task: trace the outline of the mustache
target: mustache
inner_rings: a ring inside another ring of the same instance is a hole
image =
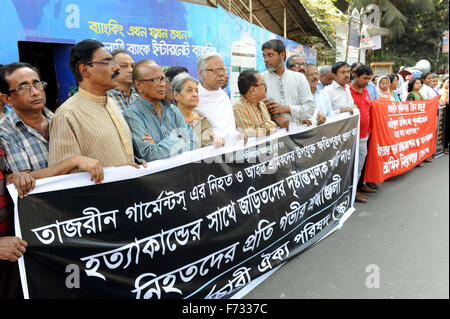
[[[116,71],[112,74],[111,78],[114,79],[118,76],[119,76],[120,72],[118,69],[117,71]]]

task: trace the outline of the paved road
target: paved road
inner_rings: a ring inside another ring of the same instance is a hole
[[[405,174],[391,179],[380,185],[380,190],[375,194],[368,194],[368,204],[355,203],[356,210],[341,229],[337,231],[321,242],[288,262],[270,277],[243,298],[303,298],[307,299],[312,298],[384,298],[449,298],[449,155],[444,155],[420,168],[416,168]],[[366,283],[376,286],[377,270],[379,274],[379,288],[367,288]]]

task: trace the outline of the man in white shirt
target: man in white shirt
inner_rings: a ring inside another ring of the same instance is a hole
[[[345,62],[338,62],[332,65],[332,71],[334,78],[333,82],[322,90],[331,100],[333,110],[335,114],[340,113],[349,112],[353,115],[353,110],[354,102],[350,90],[349,86],[350,78],[350,70],[349,65]]]
[[[226,70],[223,59],[219,54],[214,52],[206,54],[200,57],[197,63],[197,69],[200,85],[198,86],[199,102],[198,106],[193,111],[207,118],[213,129],[215,136],[225,138],[229,137],[234,139],[238,134],[236,127],[232,106],[229,97],[222,88],[227,83]]]
[[[319,66],[318,72],[319,70],[319,80],[317,86],[317,90],[322,90],[327,86],[331,84],[333,80],[332,66],[330,65],[325,65],[320,67]]]
[[[287,127],[289,122],[296,122],[300,123],[304,120],[308,120],[313,115],[315,108],[313,97],[310,90],[309,84],[305,76],[299,72],[294,72],[285,68],[284,62],[286,57],[286,52],[285,47],[282,41],[277,39],[273,39],[264,43],[262,46],[264,61],[267,71],[262,73],[263,79],[267,86],[267,100],[264,101],[275,121],[281,127]]]

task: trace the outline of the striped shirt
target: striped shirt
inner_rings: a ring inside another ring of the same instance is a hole
[[[14,172],[18,172],[26,170],[34,171],[46,168],[48,167],[48,162],[49,142],[37,131],[24,123],[22,120],[13,109],[10,115],[2,120],[0,127],[0,139],[6,158],[6,164],[9,171]],[[44,106],[42,113],[50,123],[53,113]]]
[[[136,90],[132,87],[130,89],[130,95],[126,94],[123,90],[119,89],[112,89],[107,92],[107,95],[114,99],[120,108],[122,112],[130,106],[132,102],[136,100],[139,95],[138,94]]]
[[[241,96],[239,100],[234,104],[233,109],[234,115],[237,129],[242,132],[250,136],[258,136],[258,129],[264,129],[263,135],[265,135],[265,130],[267,129],[275,132],[278,126],[275,122],[271,121],[269,112],[265,104],[261,101],[258,103],[251,103],[245,98]]]
[[[184,117],[178,107],[175,106],[164,100],[160,101],[161,109],[161,117],[157,114],[153,104],[139,96],[138,98],[123,114],[131,130],[134,148],[137,157],[142,158],[148,161],[156,160],[170,157],[177,154],[199,148],[199,141],[191,126],[186,123]],[[146,132],[151,135],[156,144],[151,144],[143,139]]]
[[[50,126],[49,167],[75,155],[80,155],[95,159],[97,159],[102,167],[119,166],[134,162],[131,135],[130,131],[119,108],[113,99],[107,96],[96,96],[80,88],[79,91],[59,107],[56,111]]]

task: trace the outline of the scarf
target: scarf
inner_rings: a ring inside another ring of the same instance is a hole
[[[410,94],[412,94],[414,96],[414,100],[417,101],[424,100],[424,99],[421,95],[421,94],[414,91],[411,91]]]
[[[387,100],[392,100],[391,92],[389,87],[391,82],[387,76],[380,76],[377,81],[377,92],[378,94],[380,99]],[[389,85],[387,89],[388,90],[382,91],[380,87],[380,83],[382,79],[386,79],[389,81]]]
[[[221,89],[214,91],[207,91],[201,84],[198,86],[199,92],[199,105],[193,110],[197,113],[207,118],[213,128],[215,136],[224,137],[228,135],[236,135],[237,133],[232,106],[227,94]]]

